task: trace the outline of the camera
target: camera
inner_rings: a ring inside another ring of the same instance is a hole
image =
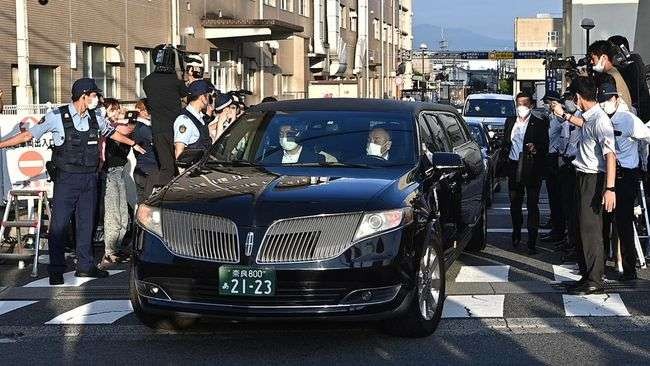
[[[556,57],[552,57],[545,60],[544,63],[548,69],[557,70],[566,70],[566,76],[570,79],[572,79],[585,71],[588,75],[594,75],[593,66],[590,59],[586,56],[578,60],[573,56],[569,57],[562,58]]]
[[[49,1],[47,0],[38,0],[38,3],[41,5],[47,5]]]

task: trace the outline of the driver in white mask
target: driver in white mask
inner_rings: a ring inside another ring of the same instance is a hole
[[[370,132],[368,138],[368,142],[366,148],[366,154],[369,156],[373,156],[381,158],[385,160],[389,160],[390,156],[390,151],[392,144],[391,136],[386,129],[382,128],[373,128]]]

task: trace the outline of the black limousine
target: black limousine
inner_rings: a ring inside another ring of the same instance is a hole
[[[441,105],[380,100],[348,99],[312,99],[259,104],[247,112],[218,139],[209,151],[187,152],[194,164],[138,208],[130,295],[135,314],[146,325],[159,328],[185,328],[202,316],[236,320],[280,319],[284,318],[378,320],[389,333],[402,336],[426,336],[432,334],[440,321],[445,294],[445,271],[462,250],[479,251],[485,247],[487,180],[480,149],[457,110]]]

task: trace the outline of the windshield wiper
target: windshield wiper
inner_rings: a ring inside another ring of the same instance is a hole
[[[209,160],[205,162],[212,165],[234,166],[250,166],[255,167],[260,165],[256,164],[249,161],[241,160],[223,161]]]
[[[358,168],[371,169],[375,167],[365,164],[355,163],[333,162],[317,162],[315,163],[303,163],[291,164],[281,165],[283,166],[292,167],[290,166],[297,167],[295,166],[302,167],[351,167]]]

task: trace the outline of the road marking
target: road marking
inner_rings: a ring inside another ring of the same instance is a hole
[[[503,318],[505,295],[461,295],[459,296],[447,296],[444,306],[442,316],[445,318]]]
[[[85,277],[75,277],[74,270],[63,274],[64,282],[62,285],[50,285],[48,277],[37,280],[29,283],[22,287],[77,287],[81,285],[90,281],[96,280],[99,278]],[[120,273],[125,271],[123,270],[108,270],[110,276]]]
[[[46,324],[111,324],[123,317],[133,312],[133,309],[130,300],[98,300],[78,307],[62,314],[45,323]]]
[[[566,316],[572,317],[599,316],[630,316],[630,314],[626,308],[619,294],[593,294],[591,295],[562,295]]]
[[[31,305],[37,302],[38,301],[0,301],[0,315],[2,315],[18,309],[27,306]]]
[[[558,282],[579,281],[582,277],[579,272],[579,268],[577,264],[573,263],[574,264],[552,265],[553,269],[555,281]]]
[[[512,228],[488,228],[487,231],[489,233],[512,233]],[[549,233],[551,229],[539,229],[539,233]],[[527,229],[523,228],[522,227],[522,232],[527,233],[528,231]]]
[[[508,277],[510,266],[506,265],[495,265],[491,266],[462,266],[454,282],[508,282]]]

